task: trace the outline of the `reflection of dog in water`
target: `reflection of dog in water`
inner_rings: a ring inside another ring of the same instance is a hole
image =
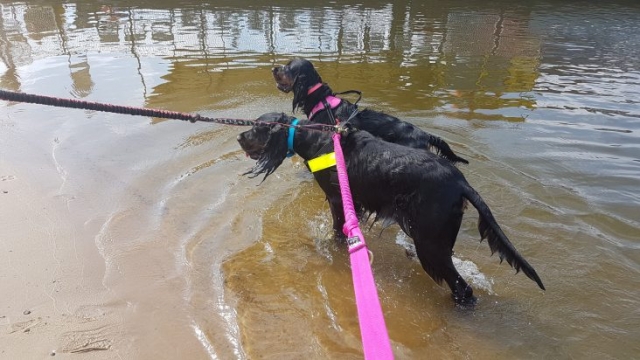
[[[355,105],[344,99],[337,98],[330,87],[324,83],[311,62],[301,58],[295,58],[285,65],[273,67],[273,74],[278,89],[286,93],[293,91],[293,110],[301,108],[310,120],[316,123],[329,124],[333,125],[336,118],[345,121],[358,109]],[[357,128],[368,132],[387,141],[421,149],[432,149],[441,156],[455,163],[459,162],[467,164],[468,161],[456,155],[445,141],[395,117],[376,111],[368,110],[366,117],[362,116],[354,118],[350,122]]]
[[[421,151],[381,140],[364,131],[356,129],[347,123],[347,132],[341,139],[354,204],[360,215],[364,212],[375,213],[375,220],[387,219],[395,221],[407,235],[413,239],[417,255],[425,271],[438,283],[445,281],[450,288],[455,302],[461,305],[473,305],[476,301],[471,288],[459,274],[452,262],[453,249],[467,202],[471,203],[480,214],[478,228],[482,239],[487,238],[491,252],[498,252],[501,260],[505,259],[515,269],[522,272],[544,289],[543,284],[533,268],[518,252],[499,227],[489,208],[479,195],[468,183],[461,172],[449,161],[427,151]],[[333,150],[331,133],[304,128],[308,121],[300,122],[294,129],[290,126],[294,118],[278,113],[270,113],[260,116],[253,128],[238,135],[238,141],[243,150],[258,163],[247,173],[253,176],[264,174],[264,179],[278,168],[291,150],[303,158],[309,166],[309,161]],[[331,167],[314,171],[314,177],[327,196],[333,217],[335,231],[343,228],[344,221],[342,202],[339,190],[331,180]]]

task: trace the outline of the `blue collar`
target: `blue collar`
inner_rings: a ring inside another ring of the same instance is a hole
[[[293,147],[294,136],[295,132],[295,128],[299,120],[296,117],[291,123],[289,129],[287,142],[288,144],[288,150],[287,157],[292,157],[295,153]]]

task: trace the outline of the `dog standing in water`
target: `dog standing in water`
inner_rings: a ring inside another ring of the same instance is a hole
[[[461,163],[468,164],[468,161],[456,155],[445,141],[438,137],[428,133],[409,123],[392,116],[377,111],[367,110],[362,111],[360,116],[353,118],[354,111],[358,111],[357,106],[344,99],[336,97],[332,90],[322,79],[311,62],[302,58],[295,58],[284,65],[274,67],[272,71],[278,89],[286,93],[293,92],[293,112],[300,108],[311,122],[334,125],[336,120],[349,121],[355,128],[364,130],[386,141],[419,149],[431,150],[454,163]]]
[[[427,151],[417,151],[412,148],[384,141],[365,131],[356,129],[348,122],[341,140],[353,199],[358,211],[375,214],[375,221],[385,219],[395,221],[407,235],[413,239],[417,255],[424,270],[438,283],[445,281],[451,290],[454,301],[459,305],[472,306],[477,302],[472,289],[459,274],[452,262],[453,249],[467,202],[477,209],[479,215],[478,229],[482,239],[486,238],[492,253],[498,251],[501,261],[505,260],[517,271],[521,271],[544,290],[544,286],[534,269],[517,251],[498,225],[489,208],[480,196],[469,184],[460,171],[450,161]],[[247,174],[254,177],[264,173],[264,180],[280,166],[289,153],[294,152],[303,158],[312,171],[316,180],[325,193],[329,201],[334,221],[334,229],[342,229],[344,222],[343,209],[335,205],[341,202],[339,189],[329,181],[330,177],[326,175],[333,167],[312,168],[311,162],[334,149],[330,132],[311,129],[307,120],[292,126],[294,118],[280,113],[269,113],[261,116],[252,128],[238,135],[238,142],[247,155],[258,162]]]

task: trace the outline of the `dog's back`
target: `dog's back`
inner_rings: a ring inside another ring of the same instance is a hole
[[[360,112],[354,117],[350,121],[355,127],[366,131],[389,142],[417,149],[423,149],[434,152],[444,158],[454,163],[461,163],[468,164],[467,160],[457,156],[445,141],[438,137],[426,132],[412,124],[401,120],[396,117],[377,111],[369,109],[365,109]]]
[[[442,204],[446,199],[461,199],[462,189],[458,183],[466,183],[464,176],[451,162],[428,151],[416,151],[416,149],[385,141],[364,130],[358,130],[343,137],[342,144],[353,194],[369,211],[375,211],[379,217],[394,218],[393,213],[399,210],[412,213],[418,216],[419,212],[425,210],[416,208],[418,202],[410,200],[415,196],[422,196],[423,204],[436,203]],[[446,197],[435,199],[435,197],[440,196],[446,192]]]

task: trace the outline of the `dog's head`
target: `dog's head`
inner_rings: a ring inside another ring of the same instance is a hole
[[[244,174],[252,178],[264,173],[263,181],[281,165],[288,153],[288,146],[287,142],[288,132],[288,125],[295,119],[282,113],[268,113],[259,117],[251,129],[241,133],[237,136],[237,140],[241,147],[251,159],[256,160],[256,165]]]
[[[323,81],[311,62],[303,58],[294,58],[285,65],[277,66],[273,68],[272,72],[278,88],[281,91],[287,93],[293,91],[306,91],[318,83]]]
[[[288,93],[294,91],[293,108],[294,112],[297,107],[304,107],[304,102],[307,96],[308,90],[315,85],[323,81],[311,62],[303,58],[294,58],[285,65],[274,67],[272,71],[278,89],[283,92]]]

